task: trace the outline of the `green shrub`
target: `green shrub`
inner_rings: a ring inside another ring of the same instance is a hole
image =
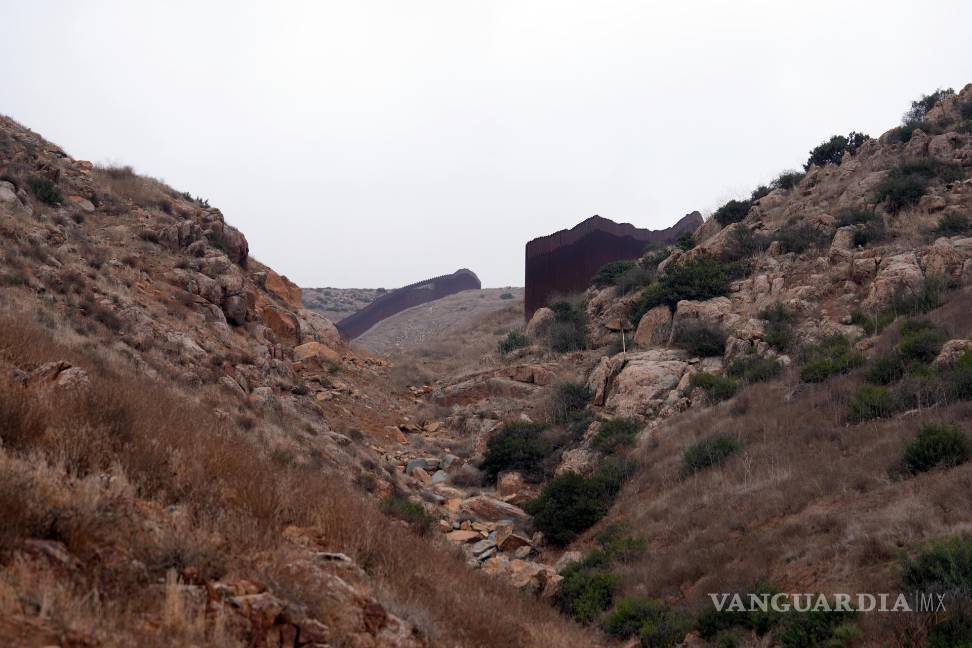
[[[818,344],[806,348],[801,352],[803,364],[800,371],[800,381],[811,383],[822,382],[834,376],[846,373],[852,369],[861,366],[864,362],[864,355],[854,349],[850,341],[844,335],[835,335],[825,339]]]
[[[939,307],[944,303],[947,287],[943,278],[935,276],[925,278],[917,288],[904,287],[896,292],[892,299],[891,310],[898,315],[916,315],[924,313]]]
[[[944,99],[955,95],[954,89],[950,88],[943,89],[939,88],[932,93],[927,95],[922,95],[919,99],[912,102],[911,107],[905,114],[902,120],[904,124],[921,125],[925,120],[929,111],[938,103]]]
[[[677,238],[675,243],[677,247],[684,251],[688,251],[695,247],[695,240],[691,232],[685,232]]]
[[[596,539],[605,560],[611,562],[630,562],[644,554],[646,546],[645,539],[626,535],[627,527],[623,524],[616,523],[607,526],[604,530],[597,535]]]
[[[573,564],[564,571],[560,592],[557,597],[557,603],[560,610],[580,623],[591,623],[610,607],[619,584],[620,578],[606,570],[588,568],[581,564]]]
[[[832,639],[837,628],[856,615],[852,612],[819,611],[799,612],[794,611],[784,615],[779,630],[773,634],[778,634],[779,645],[783,648],[816,648],[820,646],[830,646],[826,642]]]
[[[905,370],[905,366],[900,354],[893,352],[877,357],[867,372],[865,379],[869,384],[885,386],[897,381],[904,375]]]
[[[865,134],[852,131],[847,137],[840,135],[834,135],[827,141],[822,143],[810,151],[810,156],[804,166],[804,170],[809,170],[811,165],[822,166],[828,164],[840,165],[846,152],[852,155],[871,137]]]
[[[914,361],[928,363],[935,359],[939,353],[945,341],[943,336],[934,329],[922,329],[906,332],[903,326],[901,342],[898,347],[903,361]]]
[[[853,311],[851,314],[851,323],[858,326],[862,327],[867,335],[873,335],[881,331],[894,321],[896,316],[893,310],[889,309],[878,313],[875,315],[869,315],[859,311]]]
[[[500,353],[505,355],[516,349],[528,346],[530,342],[529,338],[523,333],[519,331],[510,331],[505,337],[498,342],[498,348]]]
[[[857,393],[851,401],[849,419],[853,422],[859,422],[889,416],[894,412],[894,400],[890,392],[883,387],[865,383],[860,386]]]
[[[636,262],[629,260],[621,260],[607,263],[599,269],[592,280],[593,285],[600,287],[604,287],[614,285],[622,274],[636,266]]]
[[[853,233],[852,242],[854,246],[863,247],[873,243],[878,243],[884,241],[888,236],[888,229],[883,219],[878,218],[870,222],[857,226]]]
[[[555,318],[550,327],[549,337],[552,350],[560,353],[582,350],[587,348],[587,317],[583,302],[580,298],[558,300],[548,305],[554,312]]]
[[[654,611],[653,615],[647,618],[639,631],[640,644],[642,648],[670,648],[680,643],[689,629],[689,625],[686,620],[666,607],[662,606]]]
[[[523,421],[511,421],[504,424],[501,429],[488,440],[484,459],[480,466],[490,483],[495,481],[499,473],[509,470],[520,471],[527,481],[540,482],[544,476],[543,463],[553,450],[552,445],[541,436],[545,428],[542,424]]]
[[[948,391],[948,397],[958,400],[967,400],[972,399],[972,352],[965,352],[953,368],[946,370],[943,374],[943,379]]]
[[[693,321],[680,325],[674,330],[673,343],[687,351],[692,355],[703,357],[723,356],[727,335],[725,331],[720,327],[699,321]]]
[[[890,171],[877,187],[875,199],[878,203],[884,202],[889,212],[896,213],[906,207],[916,205],[927,190],[929,184],[937,178],[947,183],[955,181],[965,176],[961,168],[954,164],[939,162],[929,158],[903,163]]]
[[[28,177],[27,184],[31,191],[38,200],[49,205],[58,205],[64,203],[64,197],[56,184],[49,179],[35,176]]]
[[[705,300],[728,294],[730,279],[725,265],[714,259],[707,257],[701,257],[666,269],[657,282],[647,287],[643,292],[638,307],[638,318],[656,305],[665,304],[673,308],[680,300]]]
[[[714,402],[726,400],[734,396],[739,386],[737,382],[730,378],[705,372],[701,372],[692,375],[690,379],[691,386],[701,388],[709,399]]]
[[[552,419],[558,423],[566,423],[580,416],[585,410],[593,395],[584,383],[562,382],[554,386],[551,399]]]
[[[952,467],[968,461],[970,450],[969,441],[967,435],[954,426],[943,423],[930,423],[923,426],[914,440],[908,444],[905,450],[904,461],[906,467],[911,473],[915,474],[933,469],[937,467]]]
[[[615,284],[618,295],[626,295],[636,290],[640,290],[651,283],[655,276],[655,270],[644,267],[639,264],[631,268],[618,277]]]
[[[821,248],[829,243],[832,233],[818,228],[808,222],[798,222],[789,224],[782,228],[774,235],[774,239],[780,242],[783,253],[793,253],[800,254],[811,248]]]
[[[635,596],[627,596],[620,600],[606,617],[603,624],[605,631],[614,636],[625,639],[636,635],[647,620],[658,614],[660,608],[665,608],[664,604],[659,601]]]
[[[806,174],[802,172],[794,170],[781,172],[771,183],[772,188],[777,189],[777,188],[787,190],[794,188],[802,181]]]
[[[508,292],[503,292],[505,293],[500,294],[499,298],[502,300],[510,300],[514,299],[514,295],[512,293]]]
[[[598,432],[591,443],[594,448],[606,454],[616,453],[633,445],[636,437],[641,427],[637,420],[629,418],[613,418],[601,422]]]
[[[734,453],[740,449],[741,445],[735,438],[721,434],[716,434],[702,439],[685,450],[683,457],[683,465],[687,474],[693,474],[711,466],[718,465]]]
[[[433,519],[421,504],[393,494],[381,501],[380,508],[387,515],[405,521],[422,535],[428,533],[432,527]]]
[[[876,212],[870,209],[844,209],[839,214],[837,223],[839,227],[867,224],[881,217]]]
[[[783,368],[779,361],[773,358],[768,358],[756,355],[751,355],[736,360],[728,366],[727,373],[731,378],[740,379],[748,383],[763,382],[770,380],[780,374]]]
[[[777,303],[764,309],[760,314],[760,318],[766,320],[767,324],[764,327],[764,341],[772,348],[783,353],[787,352],[792,346],[795,339],[795,332],[796,314],[781,303]]]
[[[936,233],[945,236],[951,236],[961,234],[967,232],[970,227],[970,222],[968,216],[964,214],[950,213],[941,217],[935,229]]]
[[[730,200],[715,211],[712,217],[723,226],[742,221],[748,213],[753,203],[748,200]]]
[[[765,185],[759,185],[751,192],[750,201],[752,203],[756,203],[761,199],[769,194],[772,190],[769,186]]]
[[[918,549],[914,556],[903,560],[901,575],[902,586],[907,591],[947,593],[965,592],[966,597],[972,586],[972,539],[967,536],[953,536],[928,543]]]
[[[573,472],[565,472],[548,482],[539,496],[526,504],[526,511],[534,516],[534,525],[543,533],[546,540],[557,546],[563,546],[569,544],[582,532],[592,526],[604,516],[610,505],[610,497],[603,483],[598,479],[585,477]]]

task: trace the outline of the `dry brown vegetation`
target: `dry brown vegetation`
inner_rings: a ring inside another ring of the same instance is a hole
[[[0,386],[3,448],[0,452],[0,512],[4,520],[0,546],[3,567],[0,571],[0,637],[30,636],[39,625],[61,637],[87,637],[97,642],[118,645],[167,643],[140,619],[151,618],[171,629],[170,643],[181,644],[179,637],[192,637],[216,644],[229,640],[214,621],[188,609],[173,592],[177,582],[205,582],[240,573],[308,606],[322,619],[329,619],[327,593],[316,591],[283,561],[285,527],[312,528],[327,548],[347,553],[365,570],[388,609],[413,623],[433,645],[590,645],[590,638],[566,624],[551,609],[489,578],[473,573],[459,560],[382,516],[371,502],[353,492],[340,478],[309,467],[275,461],[268,449],[245,437],[225,416],[166,389],[57,344],[31,324],[7,317],[0,327],[0,351],[4,365],[28,370],[48,361],[66,359],[89,370],[92,388],[69,393],[40,391],[7,379]],[[27,548],[32,540],[58,540],[68,550],[70,569],[34,565]]]

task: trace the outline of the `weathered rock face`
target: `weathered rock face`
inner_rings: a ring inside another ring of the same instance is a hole
[[[461,269],[449,275],[444,275],[406,286],[390,292],[374,301],[363,309],[340,321],[336,325],[341,334],[350,339],[356,338],[379,322],[403,310],[465,290],[477,290],[481,288],[481,282],[474,272],[467,269]]]
[[[569,293],[581,291],[588,287],[592,278],[599,268],[612,261],[635,259],[641,256],[649,242],[670,243],[686,232],[691,233],[702,224],[702,217],[697,211],[685,216],[670,228],[656,231],[638,228],[626,223],[620,224],[595,215],[572,228],[530,241],[526,246],[525,277],[525,316],[527,320],[556,293]]]

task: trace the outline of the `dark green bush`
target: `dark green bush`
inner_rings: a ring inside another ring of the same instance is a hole
[[[768,195],[772,190],[769,186],[765,185],[759,185],[751,192],[750,203],[756,203],[762,198]]]
[[[551,399],[552,419],[558,423],[566,423],[582,415],[593,395],[584,383],[562,382],[554,386]]]
[[[577,298],[559,300],[548,305],[554,312],[555,318],[550,327],[549,337],[552,350],[560,353],[582,350],[587,348],[587,317],[582,300]]]
[[[704,300],[728,294],[730,279],[726,266],[718,261],[708,257],[701,257],[666,269],[657,282],[647,287],[643,292],[637,310],[637,319],[646,312],[655,306],[663,304],[673,307],[681,300]]]
[[[519,331],[510,331],[506,336],[498,342],[498,348],[501,354],[505,355],[516,349],[528,346],[530,342],[529,338],[523,333]]]
[[[654,615],[646,619],[639,631],[640,644],[642,648],[670,648],[682,642],[690,627],[688,621],[666,607],[657,610]]]
[[[565,472],[548,482],[539,496],[526,504],[526,511],[534,516],[534,525],[543,533],[546,540],[557,546],[563,546],[569,544],[582,532],[592,526],[604,516],[610,506],[611,498],[603,483],[598,479],[585,477],[573,472]]]
[[[966,596],[972,587],[972,539],[967,536],[953,536],[928,543],[918,549],[914,556],[903,560],[901,575],[902,586],[907,591],[947,593],[964,592]]]
[[[683,465],[687,474],[693,474],[711,466],[718,465],[742,447],[735,438],[721,434],[717,434],[705,438],[688,447],[683,456]]]
[[[783,368],[779,361],[773,358],[768,358],[756,355],[752,355],[737,359],[728,366],[727,373],[731,378],[740,379],[748,383],[763,382],[770,380],[780,374]]]
[[[704,372],[700,372],[691,376],[690,383],[693,387],[699,387],[705,392],[708,398],[714,402],[726,400],[734,396],[739,386],[737,382],[730,378]]]
[[[942,423],[930,423],[923,426],[914,440],[908,444],[905,450],[904,461],[906,467],[911,473],[915,474],[933,469],[937,467],[950,467],[958,465],[968,460],[970,451],[968,436],[953,425]]]
[[[917,100],[912,102],[911,107],[905,114],[902,119],[903,123],[907,125],[920,125],[926,120],[928,112],[941,100],[955,95],[954,89],[950,88],[943,89],[939,88],[932,93],[927,95],[923,95]]]
[[[890,309],[878,313],[874,315],[869,315],[859,311],[853,311],[851,314],[851,323],[862,327],[867,335],[873,335],[881,331],[894,321],[896,314]]]
[[[551,443],[542,437],[544,426],[538,423],[522,421],[511,421],[504,424],[501,429],[488,440],[484,459],[480,467],[484,472],[489,482],[494,482],[501,471],[513,470],[521,472],[527,481],[539,482],[544,476],[543,463],[553,450]]]
[[[832,237],[832,232],[822,230],[807,222],[795,222],[785,226],[776,233],[773,238],[781,243],[782,253],[802,253],[811,248],[820,248],[826,246]]]
[[[857,393],[851,401],[849,419],[853,422],[859,422],[889,416],[893,413],[895,406],[894,399],[889,391],[883,387],[865,383],[859,386]]]
[[[900,354],[893,352],[877,357],[868,370],[865,378],[868,383],[885,386],[897,381],[905,374],[905,366]]]
[[[935,359],[939,353],[945,341],[944,337],[933,328],[924,328],[906,331],[903,326],[901,340],[898,347],[902,358],[905,362],[912,361],[928,363]]]
[[[799,184],[805,176],[805,173],[794,170],[788,170],[780,173],[771,183],[772,188],[777,189],[777,188],[787,190],[791,189],[799,185]]]
[[[610,607],[621,578],[604,569],[593,569],[580,564],[574,564],[567,568],[563,574],[564,579],[561,584],[561,588],[557,598],[557,603],[560,610],[580,623],[591,623]]]
[[[687,351],[692,355],[704,357],[722,356],[724,354],[727,335],[725,331],[720,327],[700,321],[693,321],[679,325],[674,331],[673,343]]]
[[[767,236],[755,232],[747,227],[739,227],[733,231],[727,243],[724,258],[728,261],[732,262],[751,258],[761,253],[767,249],[771,242]]]
[[[621,260],[607,263],[598,270],[592,281],[593,285],[600,287],[604,287],[614,285],[622,274],[636,266],[636,262],[629,260]]]
[[[712,217],[723,226],[742,221],[748,213],[753,203],[748,200],[730,200],[715,211]]]
[[[667,612],[667,608],[662,601],[635,596],[627,596],[620,600],[606,617],[603,624],[605,630],[613,636],[626,639],[638,634],[645,622]]]
[[[878,218],[865,224],[860,225],[855,228],[853,235],[852,242],[854,246],[863,247],[873,243],[878,243],[884,241],[888,236],[888,229],[883,219]]]
[[[766,320],[767,324],[764,327],[764,341],[772,348],[782,353],[787,352],[792,346],[795,340],[795,335],[796,314],[790,309],[781,303],[776,303],[764,309],[760,314],[760,318]]]
[[[811,165],[822,166],[826,164],[841,165],[845,153],[853,155],[870,137],[865,134],[852,131],[847,137],[840,135],[834,135],[827,141],[822,143],[810,151],[810,155],[803,169],[808,171]]]
[[[935,229],[936,233],[945,236],[952,236],[964,233],[968,231],[970,227],[970,222],[968,216],[964,214],[950,213],[941,217]]]
[[[28,177],[27,183],[31,191],[37,199],[49,205],[58,205],[64,203],[64,197],[56,184],[49,179],[35,176]]]
[[[509,292],[505,292],[500,294],[499,298],[502,300],[510,300],[514,299],[514,295]]]
[[[778,635],[779,645],[783,648],[814,648],[833,645],[827,641],[832,639],[837,628],[856,615],[852,612],[820,611],[794,612],[783,615],[779,629],[774,632],[774,636]]]
[[[626,535],[627,527],[623,524],[616,523],[607,526],[604,530],[597,535],[596,539],[606,561],[613,562],[630,562],[644,554],[646,546],[645,539]]]
[[[421,504],[397,495],[392,495],[381,501],[380,508],[387,515],[405,521],[419,533],[424,534],[428,533],[432,527],[433,519]]]
[[[591,443],[594,448],[606,454],[616,453],[632,446],[641,427],[637,420],[629,418],[614,418],[601,422],[599,430]]]
[[[965,175],[961,168],[954,164],[940,162],[929,158],[903,163],[890,171],[877,187],[875,197],[876,203],[884,202],[889,212],[896,213],[906,207],[916,205],[927,190],[929,184],[937,178],[947,183],[961,179]]]
[[[844,335],[835,335],[825,339],[816,345],[810,346],[802,350],[801,357],[803,364],[800,371],[800,381],[813,383],[822,382],[831,377],[845,373],[854,368],[861,366],[864,362],[864,355],[854,349],[850,341]]]

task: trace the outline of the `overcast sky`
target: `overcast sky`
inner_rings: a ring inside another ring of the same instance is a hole
[[[937,88],[972,83],[972,1],[826,1],[620,2],[508,1],[179,2],[0,0],[0,110],[85,160],[126,164],[207,199],[248,236],[252,255],[305,286],[394,287],[468,266],[489,286],[522,285],[524,243],[596,214],[645,227],[664,228],[692,209],[706,211],[805,161],[809,148],[834,133],[862,130],[874,136],[895,125],[912,99]]]

